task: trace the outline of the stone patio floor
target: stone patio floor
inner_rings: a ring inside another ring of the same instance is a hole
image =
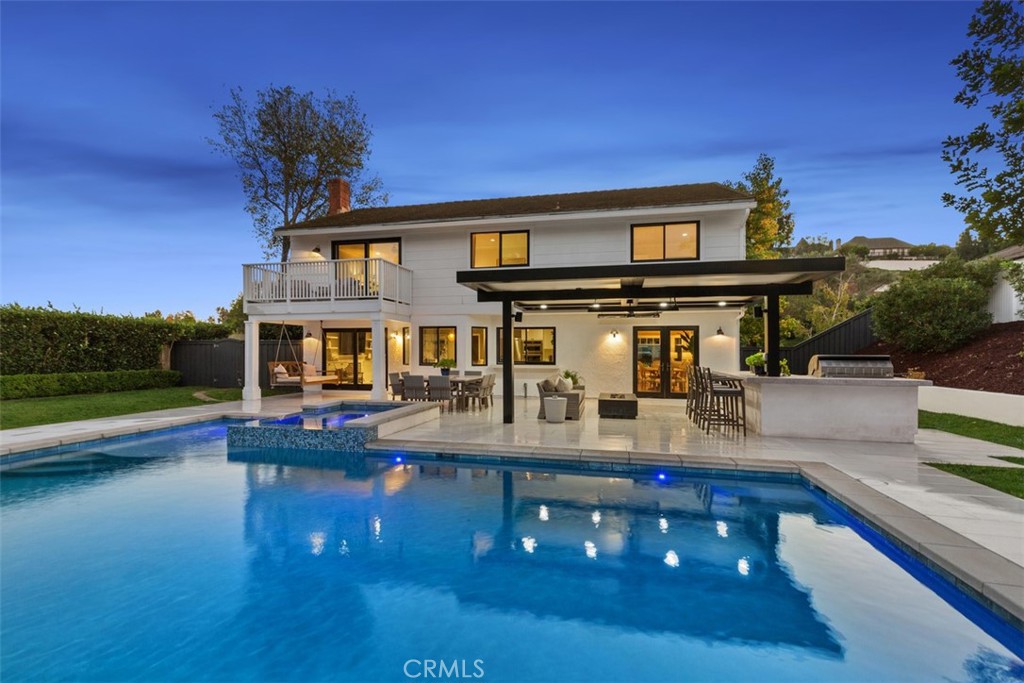
[[[1023,450],[931,430],[920,430],[914,444],[898,444],[777,438],[712,431],[708,436],[685,418],[685,401],[641,399],[637,420],[598,418],[596,399],[588,399],[583,419],[553,425],[537,419],[538,399],[516,399],[515,424],[503,425],[501,404],[482,410],[441,414],[439,421],[401,431],[374,444],[377,449],[452,454],[493,454],[537,460],[588,461],[742,469],[797,471],[877,526],[929,559],[932,565],[955,576],[958,581],[1003,607],[1019,623],[1024,620],[1024,500],[926,466],[929,461],[1014,467],[992,456],[1024,456]],[[264,399],[256,410],[243,412],[241,401],[4,431],[0,433],[0,463],[12,453],[190,423],[217,417],[266,416],[297,412],[302,405],[351,397],[365,398],[365,393],[325,392],[318,398],[281,396]]]

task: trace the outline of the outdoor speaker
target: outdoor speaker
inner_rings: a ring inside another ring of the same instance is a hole
[[[761,306],[755,306],[754,309],[754,317],[757,318],[762,318],[764,314],[763,307]]]
[[[522,322],[523,319],[523,315],[522,311],[518,311],[513,314],[512,318],[514,322],[518,323]]]

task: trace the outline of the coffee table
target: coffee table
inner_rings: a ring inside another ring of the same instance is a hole
[[[598,401],[598,413],[600,418],[636,419],[638,412],[638,406],[637,395],[630,393],[600,393]]]

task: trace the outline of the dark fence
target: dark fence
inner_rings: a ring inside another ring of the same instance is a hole
[[[872,326],[871,309],[867,309],[846,320],[796,345],[780,349],[780,359],[786,359],[792,373],[801,375],[806,374],[811,357],[818,354],[853,354],[870,345],[878,340]],[[745,358],[761,349],[754,347],[740,347],[740,368],[746,368]]]
[[[171,353],[171,369],[182,372],[182,384],[188,386],[241,387],[244,383],[244,341],[226,338],[225,340],[179,341],[173,345]],[[291,349],[288,342],[281,343],[278,353],[278,340],[260,340],[259,363],[260,386],[265,389],[271,385],[267,363],[274,360],[285,360],[302,359],[301,342],[291,342]]]

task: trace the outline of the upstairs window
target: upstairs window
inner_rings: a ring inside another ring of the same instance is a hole
[[[525,266],[529,266],[529,231],[511,231],[503,232],[471,233],[471,268],[487,268]]]
[[[692,260],[699,258],[699,222],[679,223],[632,225],[632,261]]]

